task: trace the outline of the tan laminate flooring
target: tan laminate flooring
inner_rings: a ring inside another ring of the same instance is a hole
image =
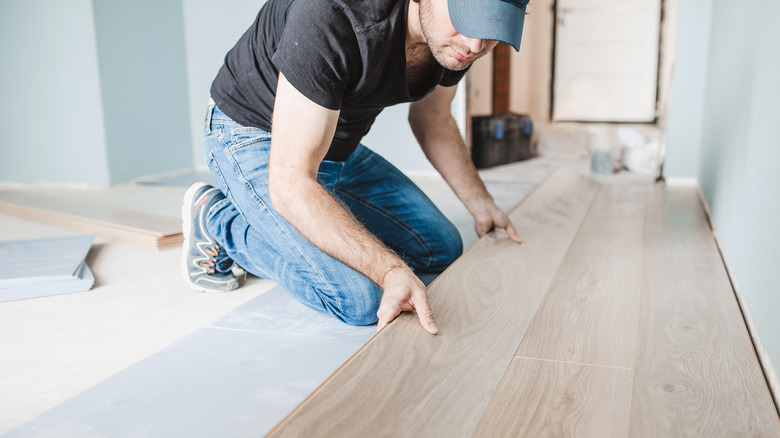
[[[173,215],[163,215],[144,211],[137,206],[154,205],[155,201],[139,191],[134,196],[133,190],[120,192],[111,203],[112,192],[103,190],[37,189],[33,188],[17,189],[0,189],[0,212],[47,224],[65,228],[82,233],[91,234],[148,249],[165,249],[180,246],[184,240],[182,233],[182,224],[178,211]],[[184,188],[160,188],[159,190],[180,190],[183,196]]]
[[[441,333],[437,336],[426,335],[413,315],[405,314],[373,338],[269,434],[273,436],[512,436],[551,437],[780,436],[780,423],[700,202],[696,186],[634,185],[604,185],[572,171],[558,170],[509,215],[525,240],[520,246],[509,241],[501,231],[483,238],[429,287],[429,296]]]

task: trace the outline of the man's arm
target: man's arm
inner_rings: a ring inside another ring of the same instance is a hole
[[[496,227],[505,229],[510,239],[522,242],[506,214],[497,207],[493,199],[487,191],[474,166],[451,112],[450,107],[457,88],[439,86],[430,94],[421,100],[411,104],[409,112],[409,123],[427,158],[450,186],[475,219],[475,227],[477,234],[481,237]]]
[[[272,203],[276,210],[318,247],[333,257],[365,275],[384,290],[378,313],[378,331],[404,311],[416,309],[421,325],[432,334],[438,333],[428,302],[426,288],[401,259],[356,220],[317,180],[318,168],[330,145],[336,128],[339,112],[319,106],[303,95],[280,73],[272,122],[272,134],[269,170],[269,189]]]

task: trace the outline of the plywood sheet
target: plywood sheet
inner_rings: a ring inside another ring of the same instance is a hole
[[[370,341],[276,428],[271,432],[270,436],[470,436],[476,427],[553,277],[598,189],[598,184],[574,172],[563,170],[555,173],[526,198],[510,215],[518,230],[525,239],[523,245],[510,242],[503,232],[493,233],[482,239],[430,286],[429,297],[441,333],[437,336],[425,334],[414,315],[403,315]]]
[[[477,428],[474,437],[588,437],[611,438],[626,437],[628,430],[628,418],[631,390],[631,370],[627,369],[531,359],[515,358],[509,368]]]
[[[686,436],[780,436],[780,423],[741,315],[730,283],[699,200],[696,186],[667,186],[659,185],[649,197],[645,235],[639,331],[631,411],[630,437]]]

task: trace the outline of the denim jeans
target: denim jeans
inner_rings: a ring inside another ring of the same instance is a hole
[[[299,301],[311,308],[332,315],[349,324],[366,325],[377,321],[376,313],[382,296],[382,289],[366,277],[319,249],[276,211],[271,203],[268,187],[268,169],[271,134],[263,130],[238,124],[212,105],[208,109],[203,136],[208,165],[219,187],[227,197],[212,206],[207,215],[207,229],[238,265],[254,275],[273,280]],[[318,170],[318,182],[333,194],[360,222],[400,256],[417,273],[440,273],[462,253],[462,243],[458,231],[421,190],[401,172],[377,154],[361,144],[345,162],[323,161]]]

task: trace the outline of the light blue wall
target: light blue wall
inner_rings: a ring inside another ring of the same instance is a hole
[[[683,0],[679,2],[677,17],[679,25],[674,64],[674,79],[672,84],[670,108],[666,134],[667,158],[665,165],[666,174],[689,177],[698,176],[706,77],[707,59],[708,55],[712,0]]]
[[[3,0],[0,4],[0,95],[2,99],[0,112],[0,180],[5,181],[106,185],[109,181],[101,99],[91,0],[56,1],[52,0]]]
[[[0,110],[0,130],[5,133],[0,139],[0,181],[107,185],[136,177],[192,167],[188,113],[187,76],[185,60],[182,2],[86,0],[61,1],[49,0],[5,0],[0,3],[0,91],[4,104]]]
[[[420,148],[408,123],[408,116],[409,104],[402,104],[387,108],[382,112],[373,125],[368,135],[363,139],[363,143],[371,149],[381,155],[391,163],[405,172],[434,172],[433,167],[427,159]]]
[[[227,0],[216,3],[210,0],[183,0],[184,29],[186,48],[189,106],[189,118],[193,167],[205,169],[206,165],[201,140],[201,132],[211,84],[223,62],[225,54],[229,51],[254,20],[265,0]]]
[[[700,143],[669,143],[667,175],[686,175],[696,162],[685,162],[693,156],[699,155],[699,166],[695,171],[712,213],[712,218],[727,259],[762,342],[777,371],[780,364],[780,320],[776,317],[780,304],[780,293],[776,273],[780,256],[780,173],[780,53],[777,46],[780,36],[780,26],[775,22],[780,13],[780,3],[772,0],[747,0],[738,4],[725,0],[712,0],[712,12],[709,37],[707,43],[699,41],[699,36],[689,34],[699,29],[697,25],[686,26],[696,18],[689,14],[688,20],[679,22],[679,39],[697,40],[698,50],[709,52],[705,73],[700,79],[705,83],[703,109],[697,114],[677,110],[685,104],[672,99],[669,125],[676,123],[679,129],[698,130],[696,122],[701,119],[701,131],[686,133],[690,138],[700,137]],[[692,73],[675,66],[675,77]],[[672,147],[690,149],[680,153],[673,153]]]
[[[264,0],[228,0],[217,4],[203,0],[121,2],[106,0],[76,0],[69,2],[50,0],[3,0],[0,4],[0,91],[6,104],[0,110],[0,128],[4,134],[0,139],[0,181],[108,185],[144,176],[184,169],[205,167],[200,138],[203,118],[211,82],[222,64],[225,54],[252,23]],[[364,142],[404,171],[432,171],[431,167],[419,149],[406,121],[408,104],[386,109]]]
[[[111,182],[125,181],[132,178],[179,169],[192,168],[190,128],[188,116],[187,75],[185,57],[184,26],[182,4],[178,1],[137,0],[126,1],[93,0],[103,107]]]

